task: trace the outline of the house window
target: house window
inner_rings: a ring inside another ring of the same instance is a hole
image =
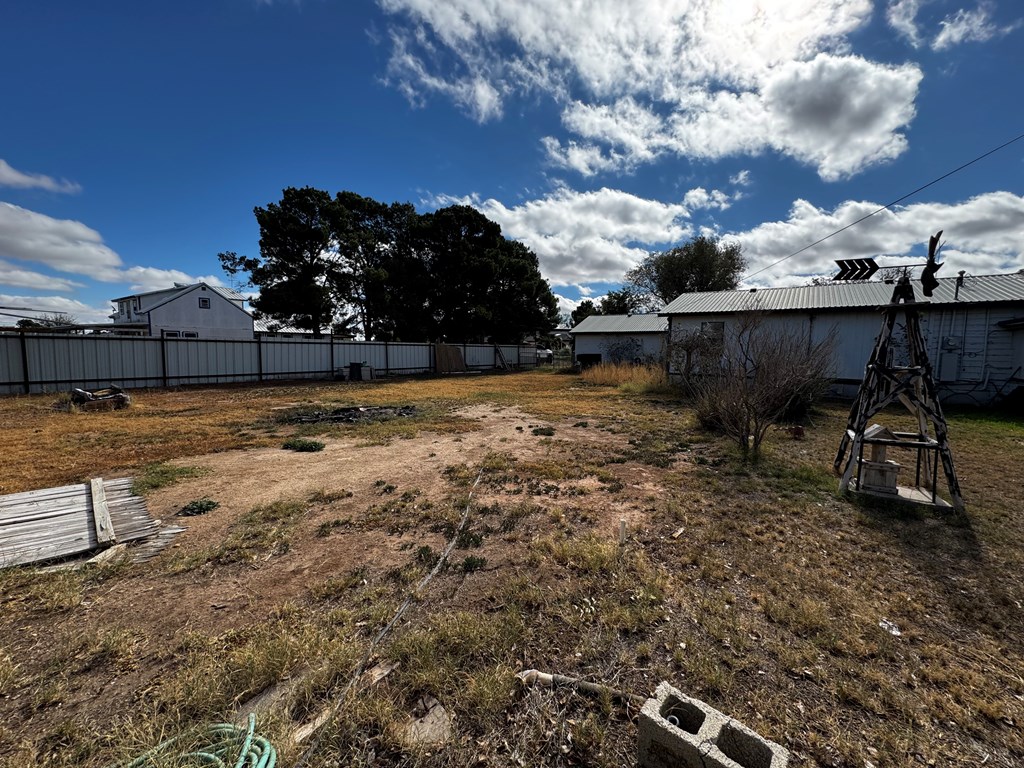
[[[166,331],[166,330],[162,332],[164,338],[179,338],[179,331]]]
[[[181,338],[198,338],[198,333],[193,331],[185,331],[181,333]]]
[[[199,308],[204,309],[209,309],[211,305],[210,302],[210,298],[200,297],[198,301],[199,301]]]
[[[721,344],[724,340],[724,321],[707,321],[701,323],[701,334],[710,341],[716,344]]]

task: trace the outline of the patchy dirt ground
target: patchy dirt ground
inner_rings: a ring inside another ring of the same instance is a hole
[[[379,649],[374,659],[398,665],[386,679],[358,690],[325,732],[327,748],[308,765],[479,765],[622,766],[632,762],[636,735],[630,713],[574,692],[520,691],[513,675],[529,667],[601,681],[644,696],[665,678],[792,749],[794,766],[975,765],[1015,766],[1024,760],[1023,524],[1014,469],[1024,458],[1024,426],[987,416],[961,416],[952,433],[969,515],[955,519],[863,507],[837,495],[828,467],[844,415],[842,406],[819,413],[802,442],[778,434],[760,467],[744,465],[724,442],[699,430],[686,408],[673,400],[578,385],[572,377],[529,375],[450,382],[415,382],[358,388],[294,387],[145,393],[136,412],[61,420],[36,401],[0,403],[19,438],[40,434],[35,448],[17,443],[7,481],[14,487],[79,477],[82,446],[107,447],[134,435],[137,442],[121,454],[98,453],[112,474],[147,473],[145,462],[203,471],[148,493],[150,511],[188,527],[171,548],[145,564],[61,574],[0,570],[0,765],[100,766],[135,753],[188,725],[228,718],[263,691],[284,691],[279,708],[260,721],[292,766],[300,752],[287,737],[324,707],[352,675],[370,642],[454,537],[453,557]],[[275,418],[294,406],[415,403],[423,415],[405,423],[351,428],[294,427]],[[443,749],[409,747],[399,735],[424,695],[439,700],[452,717],[454,736]],[[325,442],[321,452],[300,454],[279,447],[293,432]],[[220,505],[203,516],[173,518],[184,505],[206,497]],[[468,528],[456,527],[477,474]],[[618,521],[625,519],[629,540],[618,545]]]
[[[122,703],[155,684],[172,663],[158,650],[176,647],[191,633],[217,637],[255,621],[271,609],[308,596],[311,586],[361,570],[380,574],[409,563],[410,550],[426,546],[440,552],[446,542],[445,533],[414,525],[411,530],[387,532],[376,521],[366,530],[360,525],[368,510],[399,497],[438,505],[453,491],[446,469],[485,464],[489,457],[526,465],[572,461],[574,455],[605,452],[626,446],[625,436],[532,417],[516,407],[480,405],[460,409],[453,415],[476,422],[474,430],[452,435],[428,433],[382,445],[367,445],[362,439],[325,438],[322,452],[300,453],[274,448],[234,450],[176,460],[171,464],[201,469],[200,475],[152,492],[147,501],[152,516],[187,528],[161,556],[89,591],[87,599],[71,614],[57,621],[45,614],[19,623],[10,649],[26,670],[42,672],[55,647],[75,648],[79,638],[128,631],[135,639],[133,668],[111,677],[107,668],[76,676],[74,687],[54,708],[24,702],[24,693],[0,700],[0,707],[16,738],[52,728],[70,712],[90,723],[115,718]],[[631,533],[647,524],[647,513],[662,492],[648,466],[625,462],[615,467],[615,494],[600,494],[601,483],[590,475],[567,481],[539,483],[530,497],[538,502],[533,515],[546,511],[563,516],[564,499],[585,500],[587,522],[609,541],[617,539],[619,520],[625,520]],[[206,553],[212,542],[224,541],[242,516],[256,506],[295,501],[307,505],[285,553],[270,552],[243,568],[208,563]],[[537,534],[526,531],[487,545],[487,571],[496,574],[511,563],[514,546]],[[473,493],[478,507],[504,502],[523,491],[513,481],[508,488],[485,483]],[[219,507],[199,517],[174,517],[184,505],[201,497],[216,500]],[[468,607],[475,598],[463,592],[461,581],[433,596],[446,605],[459,598]],[[318,537],[318,528],[340,519],[350,522]],[[557,440],[533,432],[544,427],[556,430]],[[203,561],[200,566],[179,571],[191,558]],[[157,664],[139,665],[146,657]]]

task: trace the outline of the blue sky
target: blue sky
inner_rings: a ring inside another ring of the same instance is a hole
[[[790,285],[833,271],[832,259],[884,255],[887,264],[918,250],[932,232],[945,229],[945,275],[1012,272],[1024,267],[1024,139],[831,240],[769,269],[764,267],[1023,132],[1024,9],[1008,0],[547,0],[216,0],[82,3],[39,0],[0,7],[0,306],[32,306],[94,322],[106,319],[109,298],[199,278],[228,284],[215,256],[220,250],[258,254],[258,230],[251,209],[280,199],[282,187],[304,185],[414,203],[421,212],[455,202],[474,205],[532,248],[566,311],[585,296],[599,297],[645,254],[708,232],[743,244],[751,285]]]

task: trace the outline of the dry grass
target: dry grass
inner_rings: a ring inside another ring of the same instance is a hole
[[[636,365],[628,363],[603,363],[586,369],[580,375],[581,380],[594,385],[619,387],[623,392],[634,393],[662,393],[671,392],[667,375],[663,366],[655,365]]]
[[[845,419],[845,406],[827,407],[806,425],[805,441],[773,432],[759,467],[744,466],[728,443],[697,428],[691,412],[665,395],[628,395],[614,386],[581,385],[577,377],[537,374],[384,384],[292,386],[140,393],[138,413],[54,414],[42,397],[0,401],[0,413],[20,435],[42,435],[36,445],[5,436],[10,491],[81,478],[75,446],[114,444],[129,432],[139,438],[127,455],[97,454],[87,473],[126,472],[206,448],[182,427],[192,422],[213,448],[279,444],[291,432],[272,417],[271,409],[313,403],[416,404],[423,413],[408,423],[330,428],[368,443],[393,441],[395,452],[418,433],[472,430],[475,421],[448,418],[453,408],[484,403],[518,406],[555,427],[537,454],[525,457],[498,447],[448,468],[438,491],[380,486],[357,515],[351,491],[325,489],[304,502],[257,507],[222,529],[202,558],[175,572],[171,553],[139,569],[45,575],[26,569],[0,571],[0,761],[7,765],[99,766],[137,751],[191,723],[223,718],[269,685],[294,684],[263,727],[283,750],[281,765],[293,764],[299,753],[284,737],[344,687],[369,642],[415,583],[432,567],[480,467],[486,470],[461,548],[377,654],[401,665],[387,679],[351,694],[309,765],[627,765],[634,759],[635,729],[628,715],[606,701],[563,691],[520,691],[513,673],[529,667],[601,681],[644,695],[663,678],[792,749],[794,766],[1012,766],[1024,763],[1024,524],[1019,513],[1024,426],[1018,421],[976,411],[951,415],[951,439],[968,510],[962,518],[868,506],[837,496],[829,468]],[[269,567],[304,584],[298,599],[254,602],[216,631],[197,620],[168,637],[139,635],[130,617],[97,626],[92,608],[112,586],[130,580],[137,591],[169,586],[184,598],[205,587],[242,584]],[[409,543],[398,566],[367,561],[322,581],[287,570],[289,554],[318,540],[346,547],[346,537],[375,534]],[[402,742],[401,729],[423,694],[436,697],[454,717],[455,739],[443,749],[412,748]],[[626,546],[617,544],[618,518],[630,520]]]

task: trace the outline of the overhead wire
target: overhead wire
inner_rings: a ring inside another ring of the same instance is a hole
[[[934,179],[910,192],[888,203],[831,233],[771,263],[764,267],[746,275],[744,279],[748,279],[768,270],[789,259],[820,244],[883,211],[889,209],[912,196],[945,179],[1024,138],[1024,132],[1015,137]]]

